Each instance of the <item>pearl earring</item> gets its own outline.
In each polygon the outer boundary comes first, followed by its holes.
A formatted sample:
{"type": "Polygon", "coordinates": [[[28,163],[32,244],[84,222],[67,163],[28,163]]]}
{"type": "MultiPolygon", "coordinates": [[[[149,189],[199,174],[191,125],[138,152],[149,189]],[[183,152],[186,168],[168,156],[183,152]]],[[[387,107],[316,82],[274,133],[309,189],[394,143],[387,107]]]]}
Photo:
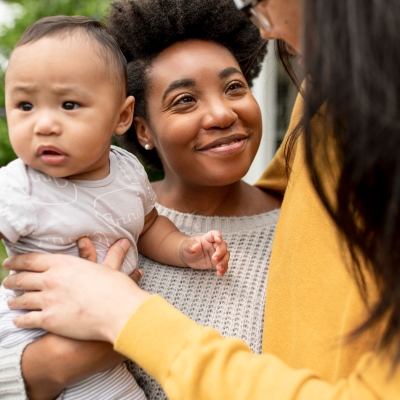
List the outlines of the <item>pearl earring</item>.
{"type": "Polygon", "coordinates": [[[146,143],[144,147],[146,150],[151,150],[152,148],[150,144],[146,143]]]}

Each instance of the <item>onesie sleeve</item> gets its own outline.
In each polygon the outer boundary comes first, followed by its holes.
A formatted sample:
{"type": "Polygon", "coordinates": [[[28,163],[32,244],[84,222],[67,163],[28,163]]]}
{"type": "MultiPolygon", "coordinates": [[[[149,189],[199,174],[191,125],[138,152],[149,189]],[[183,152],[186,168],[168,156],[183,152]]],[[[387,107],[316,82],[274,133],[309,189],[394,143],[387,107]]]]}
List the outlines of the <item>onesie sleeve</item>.
{"type": "MultiPolygon", "coordinates": [[[[24,379],[22,373],[21,360],[26,347],[34,341],[34,338],[10,348],[4,348],[0,347],[0,399],[24,400],[28,400],[24,379]]],[[[62,400],[64,397],[64,391],[55,399],[56,400],[62,400]]]]}
{"type": "Polygon", "coordinates": [[[291,132],[296,128],[300,121],[303,114],[303,99],[300,93],[297,97],[293,110],[289,126],[284,139],[273,158],[255,185],[261,189],[276,193],[282,196],[285,194],[289,176],[297,150],[297,141],[296,141],[290,154],[289,165],[287,165],[286,155],[287,145],[291,135],[291,132]]]}
{"type": "Polygon", "coordinates": [[[144,177],[142,185],[142,188],[144,192],[145,203],[144,206],[145,211],[145,215],[149,214],[155,206],[156,200],[156,195],[148,178],[148,176],[142,164],[137,160],[139,170],[140,168],[144,177]]]}
{"type": "MultiPolygon", "coordinates": [[[[140,189],[137,194],[140,197],[143,204],[144,214],[145,215],[149,214],[155,206],[156,200],[156,195],[149,180],[146,172],[143,166],[137,158],[131,153],[125,150],[115,146],[111,146],[111,152],[115,154],[118,159],[123,159],[125,163],[129,164],[129,173],[132,173],[132,181],[136,184],[140,185],[140,189]]],[[[125,174],[128,175],[128,171],[124,171],[125,174]]]]}
{"type": "Polygon", "coordinates": [[[22,375],[21,362],[23,353],[25,349],[32,341],[26,341],[14,347],[8,348],[4,348],[0,347],[0,399],[27,400],[27,397],[24,380],[22,375]]]}
{"type": "Polygon", "coordinates": [[[26,165],[19,159],[12,162],[8,165],[0,169],[0,231],[7,240],[14,243],[22,236],[26,236],[34,232],[37,226],[37,217],[36,210],[30,198],[30,187],[28,178],[26,172],[26,165]]]}

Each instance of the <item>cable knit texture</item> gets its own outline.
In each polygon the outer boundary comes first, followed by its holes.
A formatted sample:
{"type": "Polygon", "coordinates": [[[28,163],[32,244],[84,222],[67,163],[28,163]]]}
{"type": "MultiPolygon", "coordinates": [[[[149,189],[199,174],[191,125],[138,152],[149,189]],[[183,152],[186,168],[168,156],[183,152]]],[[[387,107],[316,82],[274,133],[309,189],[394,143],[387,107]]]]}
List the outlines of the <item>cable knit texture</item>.
{"type": "Polygon", "coordinates": [[[0,400],[26,400],[27,398],[25,390],[25,387],[20,367],[22,355],[25,348],[31,341],[27,341],[9,349],[1,348],[0,351],[0,400]]]}
{"type": "MultiPolygon", "coordinates": [[[[159,294],[192,319],[202,325],[215,328],[225,337],[236,337],[245,341],[256,354],[261,354],[266,289],[269,261],[279,210],[250,217],[207,217],[177,212],[157,204],[158,213],[167,217],[182,231],[191,235],[205,232],[212,229],[217,229],[221,231],[231,253],[231,259],[228,272],[222,277],[217,277],[214,271],[198,271],[187,268],[170,267],[155,262],[143,256],[139,257],[139,268],[143,269],[144,275],[140,283],[141,287],[150,292],[159,294]]],[[[167,399],[157,382],[132,362],[128,362],[128,367],[143,390],[149,400],[167,399]]]]}

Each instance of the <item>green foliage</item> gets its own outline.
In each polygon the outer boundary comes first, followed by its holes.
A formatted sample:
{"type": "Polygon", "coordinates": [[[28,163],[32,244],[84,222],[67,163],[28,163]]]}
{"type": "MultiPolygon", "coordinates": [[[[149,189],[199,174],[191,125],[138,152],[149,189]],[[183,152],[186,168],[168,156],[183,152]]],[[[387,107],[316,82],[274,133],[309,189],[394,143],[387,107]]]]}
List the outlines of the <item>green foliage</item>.
{"type": "Polygon", "coordinates": [[[0,240],[0,285],[2,281],[8,274],[8,271],[4,270],[1,266],[1,264],[3,261],[7,256],[3,243],[0,240]]]}
{"type": "MultiPolygon", "coordinates": [[[[13,48],[26,28],[38,19],[46,16],[57,15],[80,15],[89,16],[101,20],[103,19],[107,12],[108,7],[111,2],[110,0],[8,0],[2,1],[11,5],[20,5],[23,11],[19,17],[15,19],[14,26],[9,28],[3,26],[0,32],[0,58],[8,59],[13,48]]],[[[0,166],[5,165],[16,157],[9,143],[6,123],[4,118],[0,117],[0,166]]],[[[4,71],[0,66],[0,108],[5,107],[4,94],[4,71]]]]}
{"type": "Polygon", "coordinates": [[[0,118],[0,166],[3,166],[7,164],[11,161],[16,157],[11,147],[8,136],[7,131],[7,127],[6,122],[4,118],[0,118]]]}

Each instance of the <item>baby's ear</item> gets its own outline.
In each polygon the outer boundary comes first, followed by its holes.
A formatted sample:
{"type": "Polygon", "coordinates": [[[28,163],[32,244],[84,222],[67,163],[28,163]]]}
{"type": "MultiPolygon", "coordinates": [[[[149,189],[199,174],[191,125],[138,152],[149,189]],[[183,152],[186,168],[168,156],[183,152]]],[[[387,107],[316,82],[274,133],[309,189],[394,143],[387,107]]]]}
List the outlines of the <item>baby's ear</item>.
{"type": "Polygon", "coordinates": [[[125,100],[120,110],[119,117],[117,124],[114,131],[115,134],[120,135],[124,134],[130,127],[132,123],[133,119],[134,108],[135,100],[133,96],[128,96],[125,100]]]}

